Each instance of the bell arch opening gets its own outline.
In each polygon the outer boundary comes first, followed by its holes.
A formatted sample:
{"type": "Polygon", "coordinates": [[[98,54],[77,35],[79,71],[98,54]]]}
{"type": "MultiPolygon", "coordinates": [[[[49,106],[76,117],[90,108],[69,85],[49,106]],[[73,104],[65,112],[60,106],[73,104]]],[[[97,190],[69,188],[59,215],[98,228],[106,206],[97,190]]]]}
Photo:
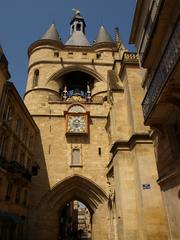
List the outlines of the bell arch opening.
{"type": "Polygon", "coordinates": [[[80,71],[72,71],[74,72],[70,72],[62,76],[58,81],[60,86],[59,91],[61,97],[64,98],[68,99],[74,96],[78,96],[85,99],[89,99],[87,98],[90,97],[90,94],[94,86],[95,79],[90,75],[84,72],[80,71]]]}
{"type": "Polygon", "coordinates": [[[48,90],[49,89],[53,90],[58,94],[59,92],[59,97],[61,101],[71,101],[75,100],[84,102],[87,101],[92,101],[91,96],[93,95],[97,85],[101,82],[105,82],[104,81],[101,75],[96,72],[95,70],[82,66],[72,66],[62,69],[51,76],[47,83],[48,90]]]}

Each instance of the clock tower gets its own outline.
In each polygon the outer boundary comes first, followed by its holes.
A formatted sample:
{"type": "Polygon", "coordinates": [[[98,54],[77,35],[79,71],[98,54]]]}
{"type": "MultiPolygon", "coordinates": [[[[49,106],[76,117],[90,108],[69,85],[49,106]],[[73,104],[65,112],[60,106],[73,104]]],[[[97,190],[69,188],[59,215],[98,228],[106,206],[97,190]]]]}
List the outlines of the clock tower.
{"type": "Polygon", "coordinates": [[[137,55],[129,52],[124,48],[117,29],[114,41],[103,25],[99,28],[95,42],[90,43],[86,37],[86,26],[85,21],[79,10],[76,10],[70,22],[70,35],[66,41],[62,40],[54,23],[53,23],[41,38],[31,44],[28,50],[29,59],[27,84],[24,99],[26,105],[40,130],[40,136],[34,150],[40,170],[38,176],[33,179],[32,187],[28,238],[35,240],[50,240],[67,239],[68,234],[77,232],[76,225],[73,220],[76,214],[72,214],[74,201],[80,202],[86,206],[90,214],[88,232],[89,240],[142,239],[143,234],[147,233],[150,225],[154,232],[154,236],[164,236],[163,228],[164,220],[160,193],[156,183],[156,177],[155,161],[152,143],[148,128],[143,125],[143,118],[141,110],[141,101],[144,94],[140,84],[144,73],[139,69],[137,55]],[[143,191],[143,184],[149,184],[150,189],[143,191]],[[148,200],[149,192],[153,197],[153,201],[148,200]]]}

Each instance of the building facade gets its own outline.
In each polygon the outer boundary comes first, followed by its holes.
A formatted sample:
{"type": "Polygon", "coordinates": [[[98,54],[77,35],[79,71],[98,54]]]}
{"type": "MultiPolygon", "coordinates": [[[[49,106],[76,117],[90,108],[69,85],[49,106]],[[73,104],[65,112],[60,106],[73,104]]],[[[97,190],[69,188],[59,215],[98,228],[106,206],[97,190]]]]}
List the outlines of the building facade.
{"type": "Polygon", "coordinates": [[[1,94],[0,99],[0,239],[5,240],[19,240],[26,239],[27,229],[27,217],[28,213],[29,197],[28,197],[31,186],[31,176],[37,174],[37,164],[35,164],[34,155],[34,148],[36,135],[38,134],[38,129],[18,93],[12,82],[8,81],[10,75],[8,71],[8,62],[1,50],[2,55],[0,55],[0,90],[1,94]]]}
{"type": "Polygon", "coordinates": [[[1,97],[3,89],[4,83],[10,78],[10,74],[8,70],[8,62],[2,48],[0,46],[0,97],[1,97]]]}
{"type": "Polygon", "coordinates": [[[156,161],[158,172],[158,177],[157,182],[160,186],[164,202],[170,230],[170,238],[175,240],[180,239],[180,153],[179,149],[180,143],[180,93],[179,89],[180,83],[180,66],[179,62],[180,50],[180,26],[179,11],[180,3],[178,0],[170,1],[165,0],[153,1],[139,1],[137,3],[131,33],[130,42],[134,44],[137,48],[139,53],[141,66],[146,69],[146,74],[142,82],[142,85],[145,91],[145,95],[142,104],[145,125],[150,126],[152,130],[152,135],[154,142],[156,161]]]}
{"type": "Polygon", "coordinates": [[[27,85],[24,100],[27,107],[40,130],[40,138],[36,145],[36,159],[40,167],[40,171],[37,177],[33,179],[30,208],[29,229],[28,238],[35,240],[63,239],[61,232],[61,218],[68,203],[74,201],[80,201],[87,207],[91,215],[91,231],[93,240],[120,239],[168,239],[168,230],[159,186],[156,184],[157,174],[152,140],[149,134],[149,128],[143,125],[143,116],[140,104],[144,95],[141,85],[144,73],[138,66],[137,54],[128,52],[124,47],[117,30],[114,41],[103,26],[101,26],[95,42],[91,45],[86,37],[85,32],[86,24],[78,9],[70,23],[70,37],[66,43],[62,43],[54,23],[41,38],[30,45],[28,52],[29,60],[27,85]]]}

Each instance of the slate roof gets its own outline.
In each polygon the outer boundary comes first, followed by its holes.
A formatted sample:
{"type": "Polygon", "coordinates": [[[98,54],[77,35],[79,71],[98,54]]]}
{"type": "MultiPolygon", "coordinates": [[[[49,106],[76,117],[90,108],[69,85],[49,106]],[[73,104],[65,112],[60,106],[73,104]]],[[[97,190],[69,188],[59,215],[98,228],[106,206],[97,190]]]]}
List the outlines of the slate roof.
{"type": "Polygon", "coordinates": [[[98,34],[96,38],[95,43],[108,42],[114,42],[110,35],[106,30],[104,26],[101,26],[99,30],[98,34]]]}
{"type": "Polygon", "coordinates": [[[41,41],[42,39],[53,40],[60,41],[59,33],[58,32],[54,23],[53,23],[40,39],[41,41]]]}
{"type": "Polygon", "coordinates": [[[66,45],[82,46],[90,46],[90,44],[87,39],[83,32],[81,31],[74,31],[72,35],[70,37],[65,44],[66,45]]]}

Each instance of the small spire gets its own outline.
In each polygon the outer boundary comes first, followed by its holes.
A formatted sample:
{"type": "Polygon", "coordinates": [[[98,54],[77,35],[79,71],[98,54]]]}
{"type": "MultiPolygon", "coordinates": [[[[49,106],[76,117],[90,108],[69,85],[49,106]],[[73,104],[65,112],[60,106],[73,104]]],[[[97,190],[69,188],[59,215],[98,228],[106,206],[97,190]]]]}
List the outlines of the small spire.
{"type": "Polygon", "coordinates": [[[84,19],[80,14],[80,10],[76,9],[72,9],[75,13],[75,14],[70,22],[70,36],[65,45],[80,46],[90,46],[90,44],[87,39],[85,35],[85,29],[86,25],[84,19]]]}
{"type": "Polygon", "coordinates": [[[119,28],[117,27],[115,27],[115,42],[121,42],[119,28]]]}
{"type": "Polygon", "coordinates": [[[113,40],[110,35],[106,30],[103,25],[101,26],[96,39],[95,43],[108,42],[113,42],[113,40]]]}
{"type": "Polygon", "coordinates": [[[53,23],[40,39],[45,39],[60,41],[59,34],[54,23],[53,23]]]}

